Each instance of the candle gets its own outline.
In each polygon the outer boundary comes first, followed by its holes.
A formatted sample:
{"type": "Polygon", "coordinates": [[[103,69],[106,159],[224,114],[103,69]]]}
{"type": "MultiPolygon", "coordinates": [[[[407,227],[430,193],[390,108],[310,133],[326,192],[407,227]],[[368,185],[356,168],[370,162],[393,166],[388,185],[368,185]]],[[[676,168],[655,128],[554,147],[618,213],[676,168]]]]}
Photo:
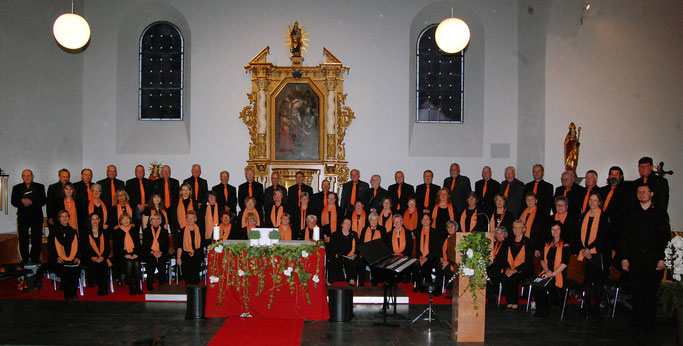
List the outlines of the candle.
{"type": "Polygon", "coordinates": [[[218,241],[220,237],[220,227],[216,225],[213,229],[213,240],[218,241]]]}
{"type": "Polygon", "coordinates": [[[313,241],[319,241],[320,239],[320,228],[316,226],[316,227],[313,228],[313,241]]]}

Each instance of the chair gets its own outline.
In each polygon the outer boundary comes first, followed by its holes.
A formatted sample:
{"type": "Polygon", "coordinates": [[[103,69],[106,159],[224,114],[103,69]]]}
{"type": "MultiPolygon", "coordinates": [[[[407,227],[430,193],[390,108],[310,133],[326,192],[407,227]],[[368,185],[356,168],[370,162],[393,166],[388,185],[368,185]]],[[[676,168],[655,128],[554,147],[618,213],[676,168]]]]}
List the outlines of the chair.
{"type": "Polygon", "coordinates": [[[414,319],[411,323],[412,325],[426,313],[428,313],[428,317],[427,319],[430,323],[432,320],[433,310],[432,305],[432,301],[433,293],[435,292],[436,288],[436,286],[432,283],[426,282],[422,284],[422,288],[426,290],[429,295],[429,304],[427,308],[414,319]]]}

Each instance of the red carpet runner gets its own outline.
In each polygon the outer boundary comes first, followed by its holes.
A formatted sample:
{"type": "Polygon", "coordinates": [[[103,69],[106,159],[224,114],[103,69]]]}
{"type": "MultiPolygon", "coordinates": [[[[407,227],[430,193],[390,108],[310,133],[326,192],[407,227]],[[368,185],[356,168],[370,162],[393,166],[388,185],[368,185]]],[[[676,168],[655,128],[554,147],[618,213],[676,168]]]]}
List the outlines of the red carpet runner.
{"type": "Polygon", "coordinates": [[[303,320],[266,319],[248,318],[229,318],[211,340],[209,346],[230,345],[265,345],[269,346],[276,345],[300,345],[303,325],[303,320]]]}

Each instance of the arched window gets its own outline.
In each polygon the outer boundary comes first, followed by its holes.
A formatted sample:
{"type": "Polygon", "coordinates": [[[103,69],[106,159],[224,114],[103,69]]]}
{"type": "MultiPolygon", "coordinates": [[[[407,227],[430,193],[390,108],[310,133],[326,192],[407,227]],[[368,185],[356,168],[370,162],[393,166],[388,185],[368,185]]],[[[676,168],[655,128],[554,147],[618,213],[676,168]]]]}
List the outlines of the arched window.
{"type": "Polygon", "coordinates": [[[453,54],[445,53],[439,49],[434,38],[437,24],[426,27],[419,35],[417,41],[417,89],[417,118],[417,122],[434,123],[462,123],[464,119],[464,109],[463,105],[464,95],[464,62],[463,51],[453,54]]]}
{"type": "Polygon", "coordinates": [[[139,85],[138,120],[183,120],[183,75],[184,51],[182,34],[176,26],[167,22],[157,22],[148,26],[143,32],[139,41],[139,85]]]}

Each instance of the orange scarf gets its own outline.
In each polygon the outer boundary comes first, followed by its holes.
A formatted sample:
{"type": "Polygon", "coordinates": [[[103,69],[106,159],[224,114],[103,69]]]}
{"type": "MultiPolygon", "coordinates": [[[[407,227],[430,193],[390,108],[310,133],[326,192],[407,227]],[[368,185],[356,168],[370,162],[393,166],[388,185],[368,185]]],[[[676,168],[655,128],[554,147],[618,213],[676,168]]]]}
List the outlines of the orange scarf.
{"type": "Polygon", "coordinates": [[[378,229],[372,230],[371,226],[367,226],[366,230],[365,231],[364,242],[367,242],[378,239],[381,239],[381,234],[378,229]]]}
{"type": "Polygon", "coordinates": [[[124,232],[124,250],[128,253],[132,253],[134,250],[134,243],[131,235],[130,234],[131,227],[130,225],[126,227],[122,226],[118,226],[120,227],[118,228],[124,232]]]}
{"type": "MultiPolygon", "coordinates": [[[[102,217],[102,221],[104,225],[106,225],[107,219],[107,207],[105,206],[104,205],[100,199],[100,206],[103,214],[102,217]]],[[[91,201],[88,206],[88,213],[91,214],[94,212],[95,205],[94,205],[93,201],[91,201]]]]}
{"type": "MultiPolygon", "coordinates": [[[[585,248],[594,243],[597,236],[600,218],[602,211],[598,208],[595,213],[592,208],[585,216],[581,228],[581,242],[585,248]],[[593,221],[591,226],[588,244],[585,243],[586,234],[589,230],[588,229],[588,223],[591,216],[593,217],[593,221]]],[[[597,250],[593,246],[590,250],[590,254],[596,254],[597,250]]],[[[582,261],[584,257],[582,252],[580,251],[578,255],[578,259],[582,261]]]]}
{"type": "Polygon", "coordinates": [[[205,215],[205,239],[212,239],[213,231],[213,227],[218,226],[219,222],[218,209],[218,204],[211,205],[207,204],[205,215]]]}
{"type": "Polygon", "coordinates": [[[285,225],[281,225],[278,227],[281,235],[280,236],[280,240],[285,241],[291,241],[292,239],[292,233],[290,225],[284,226],[285,225]]]}
{"type": "Polygon", "coordinates": [[[463,211],[461,215],[460,220],[461,230],[464,232],[472,232],[477,223],[477,209],[475,209],[475,210],[471,217],[470,218],[470,225],[469,230],[465,231],[466,229],[466,218],[467,210],[463,211]]]}
{"type": "Polygon", "coordinates": [[[556,214],[555,213],[554,220],[556,221],[560,221],[563,225],[565,222],[566,218],[568,214],[569,213],[564,213],[564,215],[556,214]]]}
{"type": "MultiPolygon", "coordinates": [[[[564,243],[561,239],[556,246],[556,251],[554,261],[554,266],[551,271],[557,270],[561,264],[563,247],[564,247],[564,243]]],[[[563,287],[563,278],[562,274],[555,276],[555,283],[556,287],[561,288],[563,287]]],[[[549,251],[552,246],[552,242],[550,242],[545,245],[544,252],[544,260],[548,265],[548,260],[547,256],[549,251]]]]}
{"type": "MultiPolygon", "coordinates": [[[[439,206],[440,205],[436,205],[433,210],[432,215],[432,228],[436,228],[436,222],[438,214],[439,206]]],[[[452,204],[448,203],[447,206],[450,220],[454,221],[454,215],[453,208],[452,204]]]]}
{"type": "Polygon", "coordinates": [[[392,233],[392,246],[395,254],[402,254],[405,249],[406,243],[406,237],[404,229],[395,229],[392,233]],[[403,233],[401,237],[399,239],[398,234],[399,230],[403,233]]]}
{"type": "MultiPolygon", "coordinates": [[[[164,227],[165,229],[168,225],[168,216],[166,210],[162,209],[160,209],[160,210],[164,217],[163,222],[164,220],[164,227]]],[[[157,210],[155,209],[151,209],[150,211],[150,215],[154,215],[158,214],[157,210]]]]}
{"type": "Polygon", "coordinates": [[[404,226],[406,229],[413,230],[417,229],[418,223],[418,221],[417,210],[414,210],[411,214],[410,210],[406,210],[406,211],[403,216],[404,216],[404,226]]]}
{"type": "Polygon", "coordinates": [[[59,257],[64,259],[66,261],[71,261],[75,259],[77,253],[78,247],[78,240],[75,236],[72,242],[72,243],[70,255],[67,257],[66,255],[64,246],[55,238],[55,247],[59,257]]]}
{"type": "Polygon", "coordinates": [[[494,259],[497,256],[499,251],[502,246],[503,242],[501,241],[495,241],[493,255],[494,259]]]}
{"type": "Polygon", "coordinates": [[[180,197],[179,200],[177,208],[177,214],[178,224],[180,228],[185,228],[187,225],[186,216],[186,212],[190,210],[194,210],[192,201],[188,204],[187,211],[185,208],[182,197],[180,197]]]}
{"type": "Polygon", "coordinates": [[[360,234],[360,233],[365,226],[366,214],[366,213],[363,209],[360,214],[360,216],[356,210],[355,209],[352,215],[352,230],[358,234],[360,234]]]}
{"type": "Polygon", "coordinates": [[[189,226],[184,227],[183,244],[183,251],[190,253],[194,253],[195,249],[199,249],[201,245],[200,246],[201,237],[195,229],[197,225],[194,225],[191,231],[189,226]],[[194,244],[193,246],[191,232],[194,231],[194,244]]]}
{"type": "Polygon", "coordinates": [[[390,210],[389,215],[385,220],[384,211],[382,211],[379,216],[380,217],[379,224],[385,227],[386,233],[390,232],[393,228],[393,215],[390,210]]]}
{"type": "Polygon", "coordinates": [[[223,240],[227,240],[231,231],[232,226],[231,222],[230,224],[229,222],[227,226],[222,223],[219,225],[220,229],[220,239],[223,240]]]}
{"type": "Polygon", "coordinates": [[[526,208],[520,218],[521,220],[525,222],[526,231],[525,232],[525,236],[529,239],[531,235],[531,231],[535,216],[538,209],[536,206],[532,211],[529,211],[529,208],[526,208]]]}
{"type": "Polygon", "coordinates": [[[329,224],[331,233],[332,233],[336,232],[337,222],[337,214],[336,209],[334,206],[330,207],[329,206],[325,206],[322,213],[321,218],[321,225],[324,226],[329,224]]]}
{"type": "Polygon", "coordinates": [[[160,235],[161,231],[161,227],[160,226],[156,228],[156,231],[154,226],[150,226],[150,230],[152,234],[153,238],[153,242],[151,248],[152,251],[156,252],[160,252],[160,245],[158,239],[160,235]]]}
{"type": "Polygon", "coordinates": [[[277,205],[273,205],[271,209],[270,217],[272,224],[275,228],[279,227],[281,223],[281,219],[282,215],[284,212],[284,208],[282,205],[278,206],[277,205]]]}
{"type": "Polygon", "coordinates": [[[99,248],[98,246],[94,239],[92,235],[89,235],[89,242],[92,248],[97,255],[97,257],[102,257],[105,249],[105,240],[103,234],[100,234],[99,248]]]}
{"type": "Polygon", "coordinates": [[[307,205],[305,209],[302,207],[300,210],[300,225],[299,229],[304,229],[306,226],[306,217],[307,207],[308,207],[307,205]]]}
{"type": "Polygon", "coordinates": [[[305,240],[307,241],[311,240],[310,231],[311,233],[311,231],[308,226],[306,226],[304,231],[305,235],[305,240]]]}
{"type": "Polygon", "coordinates": [[[524,244],[519,251],[519,253],[513,258],[511,250],[511,247],[508,248],[508,253],[507,257],[508,265],[509,263],[511,269],[515,269],[521,265],[525,262],[525,248],[526,244],[524,244]]]}
{"type": "Polygon", "coordinates": [[[69,202],[66,197],[64,200],[64,209],[68,212],[70,217],[69,220],[69,224],[72,228],[78,232],[78,220],[75,200],[73,199],[69,202]]]}
{"type": "Polygon", "coordinates": [[[256,220],[256,226],[260,226],[260,217],[258,217],[258,212],[257,214],[256,209],[252,209],[250,212],[248,209],[245,209],[243,213],[242,220],[241,219],[242,228],[247,227],[246,216],[250,213],[255,213],[253,214],[257,215],[256,220]]]}
{"type": "MultiPolygon", "coordinates": [[[[130,216],[132,220],[133,214],[133,210],[128,202],[126,202],[126,204],[122,206],[121,204],[117,203],[117,220],[118,222],[118,218],[122,215],[123,211],[123,207],[125,206],[127,212],[130,216]]],[[[132,222],[131,225],[133,225],[132,222]]]]}
{"type": "Polygon", "coordinates": [[[423,226],[421,232],[421,236],[420,247],[421,257],[426,257],[429,253],[429,246],[430,232],[430,228],[428,227],[423,226]]]}
{"type": "Polygon", "coordinates": [[[495,219],[495,210],[490,220],[490,231],[495,233],[495,228],[501,225],[502,222],[504,218],[506,211],[506,209],[504,209],[502,213],[500,215],[500,220],[496,222],[495,219]]]}

